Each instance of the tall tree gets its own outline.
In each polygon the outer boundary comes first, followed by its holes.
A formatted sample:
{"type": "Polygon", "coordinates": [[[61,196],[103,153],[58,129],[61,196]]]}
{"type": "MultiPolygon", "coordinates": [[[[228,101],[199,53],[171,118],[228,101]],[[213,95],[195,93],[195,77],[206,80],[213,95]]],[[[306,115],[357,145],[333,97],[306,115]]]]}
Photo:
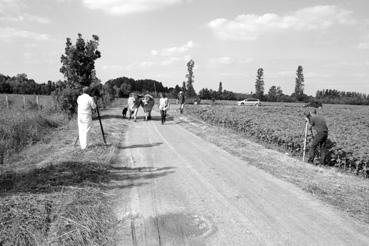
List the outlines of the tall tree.
{"type": "Polygon", "coordinates": [[[222,94],[223,91],[222,82],[219,82],[219,86],[218,93],[221,94],[222,94]]]}
{"type": "Polygon", "coordinates": [[[264,95],[264,72],[263,68],[259,68],[257,71],[257,76],[255,86],[255,92],[256,96],[258,99],[262,99],[264,95]]]}
{"type": "Polygon", "coordinates": [[[296,72],[295,87],[294,95],[298,100],[302,100],[304,95],[304,82],[303,67],[300,65],[299,65],[296,72]]]}
{"type": "Polygon", "coordinates": [[[195,97],[196,95],[196,93],[193,86],[194,80],[194,73],[193,71],[195,63],[192,59],[187,63],[187,66],[188,74],[186,74],[187,82],[187,92],[186,90],[187,97],[195,97]]]}
{"type": "Polygon", "coordinates": [[[71,88],[79,88],[85,86],[89,86],[92,82],[96,81],[95,68],[95,60],[101,57],[101,53],[98,49],[99,41],[99,37],[96,35],[92,35],[93,39],[86,42],[83,38],[81,34],[79,34],[75,44],[73,45],[70,38],[67,38],[66,43],[65,53],[61,57],[62,68],[61,66],[60,71],[64,76],[68,87],[71,88]]]}

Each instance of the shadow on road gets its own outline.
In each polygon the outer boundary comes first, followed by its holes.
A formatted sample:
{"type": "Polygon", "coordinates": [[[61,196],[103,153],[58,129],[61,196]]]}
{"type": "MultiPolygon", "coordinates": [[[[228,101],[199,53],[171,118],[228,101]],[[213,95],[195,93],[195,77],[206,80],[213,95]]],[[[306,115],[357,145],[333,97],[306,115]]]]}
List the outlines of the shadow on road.
{"type": "Polygon", "coordinates": [[[158,143],[146,144],[137,144],[128,146],[124,146],[118,148],[120,149],[127,149],[142,148],[146,148],[158,146],[164,143],[160,142],[156,142],[158,143]]]}
{"type": "MultiPolygon", "coordinates": [[[[129,120],[129,117],[128,114],[126,118],[121,117],[123,116],[121,115],[101,115],[100,117],[102,120],[107,119],[114,119],[129,120]]],[[[152,121],[161,121],[161,116],[152,116],[152,121]]],[[[166,119],[166,121],[172,121],[174,120],[174,116],[170,116],[168,115],[166,119]]],[[[145,116],[138,116],[137,115],[136,120],[145,120],[145,116]]],[[[98,120],[98,118],[96,117],[94,117],[93,120],[98,120]]],[[[131,119],[133,122],[133,117],[131,119]]]]}
{"type": "MultiPolygon", "coordinates": [[[[123,115],[102,115],[99,117],[103,120],[104,119],[125,119],[121,116],[123,115]]],[[[94,120],[98,120],[98,118],[96,117],[94,118],[92,119],[94,120]]]]}
{"type": "Polygon", "coordinates": [[[94,162],[85,162],[69,161],[47,166],[43,168],[33,170],[23,173],[17,173],[11,172],[5,173],[0,176],[0,197],[9,196],[19,193],[50,193],[60,191],[65,187],[71,186],[76,187],[98,187],[104,189],[127,188],[148,184],[149,180],[165,176],[175,172],[174,167],[152,168],[154,167],[141,167],[135,168],[110,166],[94,162]]]}
{"type": "MultiPolygon", "coordinates": [[[[161,121],[161,116],[152,116],[152,119],[150,120],[157,121],[161,121]]],[[[172,116],[167,115],[166,120],[167,121],[173,121],[174,119],[174,117],[172,116]]]]}

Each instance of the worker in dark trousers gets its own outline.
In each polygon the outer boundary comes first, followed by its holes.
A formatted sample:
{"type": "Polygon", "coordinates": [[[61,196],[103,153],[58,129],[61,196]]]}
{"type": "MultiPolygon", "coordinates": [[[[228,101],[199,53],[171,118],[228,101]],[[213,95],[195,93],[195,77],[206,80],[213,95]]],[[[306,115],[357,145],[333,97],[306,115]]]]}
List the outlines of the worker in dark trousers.
{"type": "Polygon", "coordinates": [[[313,140],[309,150],[309,154],[308,161],[310,163],[314,163],[314,159],[317,153],[317,149],[319,146],[320,150],[320,165],[324,165],[325,161],[326,151],[326,144],[328,137],[328,129],[325,118],[317,114],[315,108],[312,112],[308,112],[304,113],[306,118],[309,123],[309,129],[312,133],[312,128],[315,132],[315,136],[313,136],[313,140]]]}
{"type": "Polygon", "coordinates": [[[180,108],[180,114],[182,114],[184,109],[185,97],[183,92],[181,91],[180,90],[178,95],[177,102],[179,104],[180,104],[179,110],[180,108]]]}

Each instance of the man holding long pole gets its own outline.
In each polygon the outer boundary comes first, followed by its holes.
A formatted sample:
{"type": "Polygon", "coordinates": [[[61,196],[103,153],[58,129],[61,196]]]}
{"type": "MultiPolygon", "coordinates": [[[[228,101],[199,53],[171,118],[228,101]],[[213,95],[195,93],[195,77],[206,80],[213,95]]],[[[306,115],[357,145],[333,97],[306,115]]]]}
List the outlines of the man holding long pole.
{"type": "Polygon", "coordinates": [[[87,94],[89,87],[84,87],[82,90],[82,95],[81,95],[77,98],[78,110],[78,118],[79,140],[81,148],[83,151],[88,145],[88,141],[89,133],[91,129],[92,125],[92,110],[96,108],[96,104],[91,96],[87,94]]]}
{"type": "Polygon", "coordinates": [[[305,116],[309,123],[309,128],[312,133],[313,128],[316,133],[314,137],[313,135],[313,140],[309,150],[309,154],[308,161],[310,163],[314,163],[314,159],[316,155],[317,148],[319,147],[321,156],[320,157],[320,164],[324,166],[326,151],[326,144],[328,137],[328,129],[325,118],[321,116],[317,115],[316,110],[313,110],[313,112],[309,112],[305,113],[305,116]]]}

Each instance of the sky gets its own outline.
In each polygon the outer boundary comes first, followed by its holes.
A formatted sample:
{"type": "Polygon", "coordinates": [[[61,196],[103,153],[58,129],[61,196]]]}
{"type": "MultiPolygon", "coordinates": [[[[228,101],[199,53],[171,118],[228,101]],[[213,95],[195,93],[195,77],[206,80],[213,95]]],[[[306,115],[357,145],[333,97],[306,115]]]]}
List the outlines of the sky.
{"type": "Polygon", "coordinates": [[[217,89],[221,80],[224,89],[237,92],[248,93],[255,90],[256,73],[259,67],[264,68],[265,93],[273,85],[281,87],[284,93],[291,94],[294,89],[297,68],[300,64],[304,68],[305,86],[305,94],[314,95],[317,90],[330,89],[361,92],[369,94],[369,1],[365,0],[219,0],[0,0],[0,73],[11,76],[24,73],[39,83],[62,79],[60,58],[64,51],[66,38],[70,37],[74,43],[79,32],[87,41],[94,34],[99,35],[102,57],[96,61],[96,73],[102,82],[115,78],[124,76],[136,79],[155,79],[170,87],[182,84],[187,73],[186,63],[192,58],[195,63],[194,73],[195,77],[194,88],[198,91],[203,88],[217,89]]]}

